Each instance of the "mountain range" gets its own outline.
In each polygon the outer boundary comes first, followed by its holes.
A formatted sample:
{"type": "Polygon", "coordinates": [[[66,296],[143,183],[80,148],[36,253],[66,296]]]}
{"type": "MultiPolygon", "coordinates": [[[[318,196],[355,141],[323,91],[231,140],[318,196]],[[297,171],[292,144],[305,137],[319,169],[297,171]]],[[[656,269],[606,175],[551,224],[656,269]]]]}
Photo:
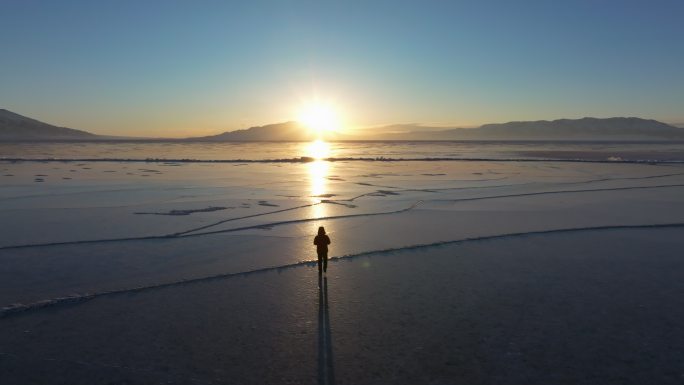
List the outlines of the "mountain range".
{"type": "Polygon", "coordinates": [[[419,126],[421,130],[413,129],[410,125],[386,126],[381,128],[383,138],[398,140],[631,140],[684,139],[684,129],[653,120],[633,117],[593,118],[588,117],[579,119],[561,119],[550,121],[545,120],[535,121],[520,121],[504,123],[487,124],[474,128],[448,128],[426,127],[419,126]],[[392,128],[397,128],[399,132],[392,133],[392,128]]]}
{"type": "MultiPolygon", "coordinates": [[[[302,124],[294,121],[279,123],[226,132],[216,135],[183,139],[187,141],[227,141],[234,142],[257,141],[310,141],[318,138],[312,131],[302,124]]],[[[328,140],[349,140],[354,138],[337,133],[328,133],[325,138],[328,140]]]]}
{"type": "MultiPolygon", "coordinates": [[[[440,127],[432,127],[415,124],[400,124],[360,129],[346,133],[327,133],[325,140],[506,140],[684,140],[684,129],[653,120],[634,117],[588,118],[511,122],[505,123],[487,124],[474,128],[440,127]]],[[[152,140],[148,138],[127,138],[96,135],[85,131],[51,125],[0,108],[0,141],[65,140],[152,140]]],[[[317,138],[311,131],[298,122],[285,122],[226,132],[217,135],[179,139],[165,139],[155,138],[155,140],[229,142],[252,141],[309,141],[317,138]]]]}

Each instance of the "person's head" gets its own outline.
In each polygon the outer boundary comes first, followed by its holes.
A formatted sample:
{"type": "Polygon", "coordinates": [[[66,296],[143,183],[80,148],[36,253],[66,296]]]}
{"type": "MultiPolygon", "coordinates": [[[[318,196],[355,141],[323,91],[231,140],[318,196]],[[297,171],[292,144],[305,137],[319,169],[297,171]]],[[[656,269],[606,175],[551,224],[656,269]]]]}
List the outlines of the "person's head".
{"type": "Polygon", "coordinates": [[[318,235],[324,235],[326,234],[325,230],[323,226],[320,226],[318,229],[318,235]]]}

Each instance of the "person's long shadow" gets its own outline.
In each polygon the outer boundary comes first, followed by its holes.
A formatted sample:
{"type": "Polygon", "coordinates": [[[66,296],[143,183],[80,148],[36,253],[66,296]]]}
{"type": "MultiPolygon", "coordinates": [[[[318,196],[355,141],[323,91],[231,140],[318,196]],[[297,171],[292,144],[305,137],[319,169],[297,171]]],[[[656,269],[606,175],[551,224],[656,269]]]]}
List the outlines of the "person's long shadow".
{"type": "Polygon", "coordinates": [[[323,277],[319,273],[319,302],[318,333],[318,381],[319,385],[331,385],[335,383],[333,359],[331,333],[330,326],[328,300],[327,283],[327,277],[323,277]]]}

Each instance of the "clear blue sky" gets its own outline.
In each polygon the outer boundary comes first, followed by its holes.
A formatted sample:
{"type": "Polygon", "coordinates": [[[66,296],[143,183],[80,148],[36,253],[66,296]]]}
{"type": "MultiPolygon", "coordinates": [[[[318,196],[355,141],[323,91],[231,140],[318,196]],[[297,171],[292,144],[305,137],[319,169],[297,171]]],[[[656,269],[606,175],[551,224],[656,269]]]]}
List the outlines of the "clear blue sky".
{"type": "Polygon", "coordinates": [[[175,136],[210,133],[293,119],[297,105],[314,95],[335,102],[347,124],[356,126],[414,122],[457,126],[514,120],[623,116],[638,116],[672,122],[684,122],[684,1],[579,0],[575,1],[229,1],[61,1],[0,0],[0,107],[52,123],[107,134],[175,136]]]}

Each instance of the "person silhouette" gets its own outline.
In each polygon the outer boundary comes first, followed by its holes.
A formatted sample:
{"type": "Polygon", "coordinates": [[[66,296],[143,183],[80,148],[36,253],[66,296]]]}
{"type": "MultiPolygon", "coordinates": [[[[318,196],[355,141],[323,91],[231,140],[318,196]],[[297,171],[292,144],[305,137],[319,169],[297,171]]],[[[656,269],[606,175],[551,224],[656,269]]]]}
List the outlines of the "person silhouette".
{"type": "Polygon", "coordinates": [[[322,269],[323,273],[327,271],[328,250],[328,246],[331,242],[330,239],[326,233],[324,227],[320,226],[318,229],[318,235],[313,239],[313,244],[317,246],[318,266],[318,270],[320,275],[322,269]]]}

